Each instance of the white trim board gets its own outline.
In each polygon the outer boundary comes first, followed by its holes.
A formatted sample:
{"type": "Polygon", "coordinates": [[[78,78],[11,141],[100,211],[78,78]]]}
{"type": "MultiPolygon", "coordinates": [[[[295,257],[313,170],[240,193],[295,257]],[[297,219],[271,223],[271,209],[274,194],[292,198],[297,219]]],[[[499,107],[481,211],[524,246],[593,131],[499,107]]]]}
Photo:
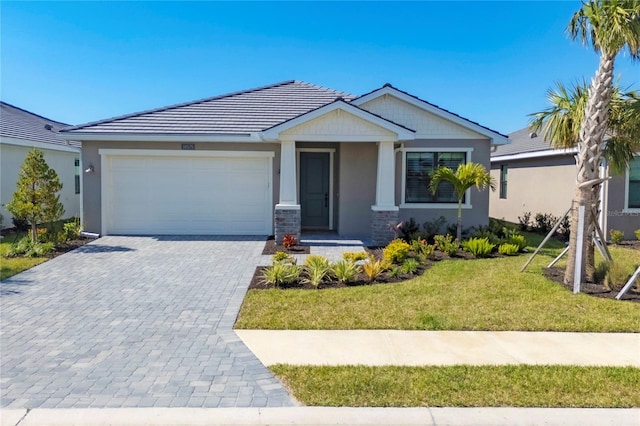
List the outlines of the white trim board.
{"type": "Polygon", "coordinates": [[[75,147],[68,145],[60,145],[52,143],[39,142],[7,137],[0,137],[0,145],[3,144],[17,146],[27,147],[29,148],[34,147],[43,150],[49,150],[65,152],[76,153],[81,153],[81,147],[75,147]]]}

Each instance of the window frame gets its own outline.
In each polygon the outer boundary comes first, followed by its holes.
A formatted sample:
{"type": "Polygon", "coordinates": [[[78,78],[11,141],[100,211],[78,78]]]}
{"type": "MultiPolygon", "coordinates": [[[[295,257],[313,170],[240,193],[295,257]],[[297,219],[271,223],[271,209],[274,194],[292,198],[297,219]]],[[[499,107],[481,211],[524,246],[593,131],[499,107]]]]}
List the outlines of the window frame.
{"type": "Polygon", "coordinates": [[[74,174],[75,194],[80,194],[81,190],[80,175],[81,171],[80,162],[80,158],[75,158],[74,161],[75,172],[74,174]]]}
{"type": "MultiPolygon", "coordinates": [[[[457,210],[458,206],[458,202],[450,203],[418,203],[406,202],[406,189],[407,167],[406,161],[407,153],[413,152],[424,153],[437,153],[460,152],[465,153],[465,162],[468,163],[472,161],[472,154],[474,149],[471,147],[460,148],[450,147],[418,147],[404,148],[399,148],[402,154],[401,165],[401,203],[399,207],[405,209],[446,209],[457,210]]],[[[462,204],[463,209],[472,209],[471,198],[471,188],[465,192],[465,200],[462,204]]]]}
{"type": "Polygon", "coordinates": [[[507,199],[508,181],[508,164],[504,164],[500,166],[500,179],[499,198],[502,199],[507,199]]]}
{"type": "MultiPolygon", "coordinates": [[[[630,170],[631,168],[629,164],[625,172],[625,188],[624,195],[625,199],[623,208],[624,207],[623,211],[628,212],[640,212],[640,206],[636,207],[630,207],[629,205],[630,199],[629,201],[630,181],[630,170]]],[[[636,161],[640,163],[640,151],[634,155],[633,161],[636,162],[636,161]]]]}

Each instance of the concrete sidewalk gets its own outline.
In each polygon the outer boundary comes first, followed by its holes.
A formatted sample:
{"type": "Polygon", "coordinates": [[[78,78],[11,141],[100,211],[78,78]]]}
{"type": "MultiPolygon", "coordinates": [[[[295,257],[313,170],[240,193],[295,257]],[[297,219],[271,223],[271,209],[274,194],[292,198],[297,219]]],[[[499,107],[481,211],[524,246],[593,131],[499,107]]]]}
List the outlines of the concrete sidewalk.
{"type": "Polygon", "coordinates": [[[427,365],[486,365],[544,364],[593,366],[631,366],[640,367],[640,333],[572,333],[550,332],[501,332],[366,330],[235,330],[236,333],[265,366],[280,363],[299,365],[404,365],[408,366],[427,365]]]}
{"type": "Polygon", "coordinates": [[[68,426],[73,425],[90,426],[123,425],[132,426],[167,425],[403,425],[496,426],[528,425],[567,426],[637,426],[640,422],[640,409],[558,409],[536,408],[371,408],[298,407],[294,408],[152,408],[108,409],[49,409],[17,410],[0,410],[1,426],[68,426]]]}

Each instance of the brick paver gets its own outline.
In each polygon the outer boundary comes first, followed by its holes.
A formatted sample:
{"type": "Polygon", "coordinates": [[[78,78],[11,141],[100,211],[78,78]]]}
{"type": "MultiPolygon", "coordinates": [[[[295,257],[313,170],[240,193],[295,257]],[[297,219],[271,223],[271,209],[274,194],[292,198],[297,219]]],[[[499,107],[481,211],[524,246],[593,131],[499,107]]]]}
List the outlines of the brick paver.
{"type": "Polygon", "coordinates": [[[45,263],[0,283],[0,396],[0,406],[7,408],[164,407],[221,407],[290,406],[295,404],[280,383],[247,348],[231,329],[256,266],[264,262],[261,254],[265,239],[258,237],[115,237],[109,236],[45,263]]]}

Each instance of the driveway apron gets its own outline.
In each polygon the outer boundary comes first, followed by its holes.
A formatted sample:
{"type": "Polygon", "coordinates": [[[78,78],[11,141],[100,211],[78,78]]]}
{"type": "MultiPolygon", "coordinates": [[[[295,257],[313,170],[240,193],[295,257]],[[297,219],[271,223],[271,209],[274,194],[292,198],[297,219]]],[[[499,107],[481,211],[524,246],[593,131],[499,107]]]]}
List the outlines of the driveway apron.
{"type": "Polygon", "coordinates": [[[290,406],[294,403],[278,380],[267,370],[231,329],[234,323],[255,268],[260,262],[264,239],[260,237],[123,237],[107,236],[1,282],[0,400],[2,408],[169,407],[239,407],[290,406]]]}

